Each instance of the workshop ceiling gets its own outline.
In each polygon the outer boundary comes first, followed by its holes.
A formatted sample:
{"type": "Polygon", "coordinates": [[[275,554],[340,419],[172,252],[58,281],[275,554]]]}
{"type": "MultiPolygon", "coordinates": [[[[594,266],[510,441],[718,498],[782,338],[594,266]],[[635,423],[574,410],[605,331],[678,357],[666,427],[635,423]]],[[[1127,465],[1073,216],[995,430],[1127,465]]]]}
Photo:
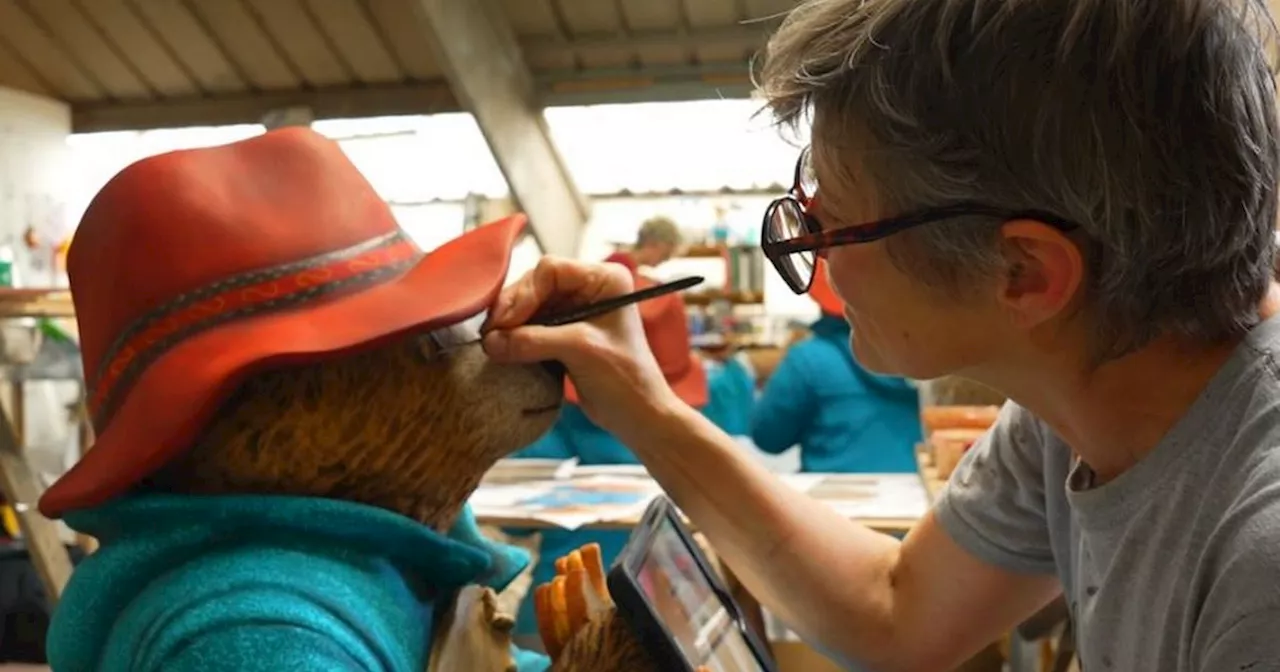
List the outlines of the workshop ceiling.
{"type": "MultiPolygon", "coordinates": [[[[413,0],[0,0],[0,85],[52,96],[71,103],[76,132],[259,122],[269,112],[291,107],[310,106],[317,119],[458,111],[413,0]]],[[[750,90],[747,63],[795,0],[493,0],[506,13],[545,105],[580,104],[745,96],[750,90]]]]}

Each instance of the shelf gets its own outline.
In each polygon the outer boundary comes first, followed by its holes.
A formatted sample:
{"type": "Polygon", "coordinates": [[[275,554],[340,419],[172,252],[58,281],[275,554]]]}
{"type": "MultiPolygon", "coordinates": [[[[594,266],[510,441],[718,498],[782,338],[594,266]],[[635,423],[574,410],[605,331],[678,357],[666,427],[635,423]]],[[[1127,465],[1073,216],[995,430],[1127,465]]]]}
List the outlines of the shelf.
{"type": "Polygon", "coordinates": [[[26,289],[2,288],[0,292],[0,318],[44,317],[55,318],[72,318],[75,314],[70,292],[62,289],[26,289]]]}
{"type": "Polygon", "coordinates": [[[738,305],[758,305],[763,303],[763,292],[747,291],[729,291],[713,289],[694,292],[688,292],[683,295],[686,305],[697,306],[703,306],[722,301],[738,305]]]}
{"type": "Polygon", "coordinates": [[[778,343],[752,338],[732,339],[728,341],[724,339],[702,339],[694,341],[693,347],[701,350],[714,351],[722,350],[731,346],[738,350],[758,350],[779,349],[783,347],[778,343]]]}
{"type": "Polygon", "coordinates": [[[752,245],[720,245],[694,244],[689,246],[680,253],[672,257],[677,259],[718,258],[724,257],[729,251],[736,250],[755,250],[759,247],[752,245]]]}
{"type": "Polygon", "coordinates": [[[673,258],[680,259],[691,259],[722,258],[728,249],[720,246],[698,245],[691,245],[681,253],[674,256],[673,258]]]}

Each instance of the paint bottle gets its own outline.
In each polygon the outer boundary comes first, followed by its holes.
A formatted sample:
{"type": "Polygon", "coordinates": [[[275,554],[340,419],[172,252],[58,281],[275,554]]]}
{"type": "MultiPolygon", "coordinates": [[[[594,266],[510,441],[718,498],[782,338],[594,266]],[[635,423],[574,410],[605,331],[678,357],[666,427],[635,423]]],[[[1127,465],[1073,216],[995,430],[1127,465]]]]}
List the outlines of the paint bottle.
{"type": "Polygon", "coordinates": [[[15,256],[11,244],[0,245],[0,287],[4,287],[9,288],[14,287],[14,262],[15,256]]]}

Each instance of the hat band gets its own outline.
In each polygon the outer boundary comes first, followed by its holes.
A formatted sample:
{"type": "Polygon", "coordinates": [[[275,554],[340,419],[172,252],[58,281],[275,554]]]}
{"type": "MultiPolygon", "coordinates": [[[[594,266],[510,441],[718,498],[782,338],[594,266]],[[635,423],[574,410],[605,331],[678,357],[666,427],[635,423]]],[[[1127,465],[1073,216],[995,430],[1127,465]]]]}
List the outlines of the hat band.
{"type": "Polygon", "coordinates": [[[106,426],[123,396],[146,367],[175,345],[199,333],[230,322],[290,308],[344,291],[354,291],[378,284],[400,273],[417,261],[422,253],[402,232],[397,231],[339,250],[278,266],[246,272],[183,294],[131,323],[116,340],[103,358],[89,387],[92,391],[88,401],[95,428],[100,431],[106,426]]]}

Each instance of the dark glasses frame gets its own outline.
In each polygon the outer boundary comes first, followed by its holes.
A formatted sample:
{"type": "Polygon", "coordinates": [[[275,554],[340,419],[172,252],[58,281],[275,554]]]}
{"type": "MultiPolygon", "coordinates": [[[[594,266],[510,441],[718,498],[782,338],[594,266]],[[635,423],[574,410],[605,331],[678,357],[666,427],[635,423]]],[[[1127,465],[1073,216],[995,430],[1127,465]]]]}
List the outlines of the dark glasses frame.
{"type": "Polygon", "coordinates": [[[813,281],[814,265],[810,264],[807,281],[793,276],[786,256],[809,252],[815,253],[833,247],[874,242],[912,228],[939,221],[961,217],[977,216],[1008,221],[1019,219],[1033,219],[1065,232],[1078,228],[1075,223],[1046,211],[1031,209],[1021,210],[998,207],[976,202],[962,202],[928,208],[902,215],[825,231],[816,218],[808,210],[808,205],[816,195],[804,193],[802,175],[810,150],[806,146],[798,159],[792,188],[784,195],[774,200],[766,207],[762,223],[761,250],[795,294],[805,293],[813,281]],[[777,240],[770,225],[780,208],[788,208],[793,219],[800,223],[806,233],[784,240],[777,240]]]}

